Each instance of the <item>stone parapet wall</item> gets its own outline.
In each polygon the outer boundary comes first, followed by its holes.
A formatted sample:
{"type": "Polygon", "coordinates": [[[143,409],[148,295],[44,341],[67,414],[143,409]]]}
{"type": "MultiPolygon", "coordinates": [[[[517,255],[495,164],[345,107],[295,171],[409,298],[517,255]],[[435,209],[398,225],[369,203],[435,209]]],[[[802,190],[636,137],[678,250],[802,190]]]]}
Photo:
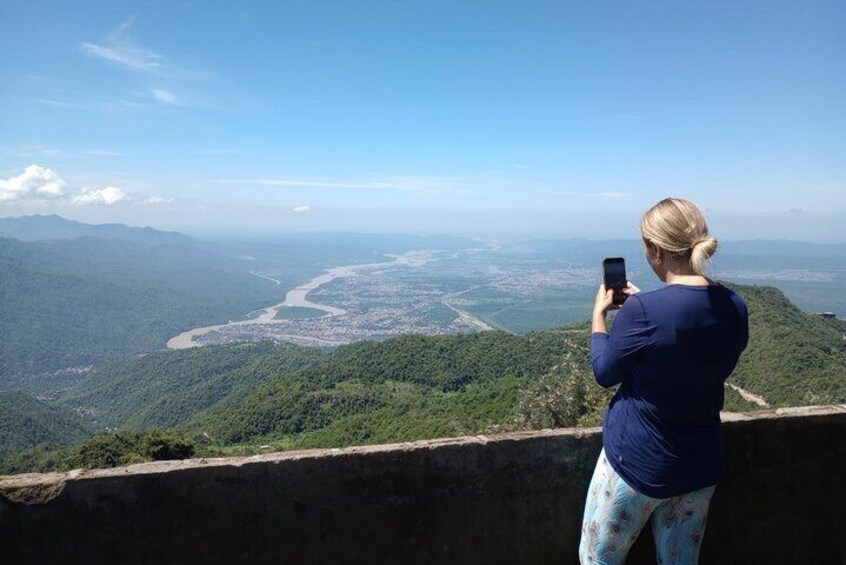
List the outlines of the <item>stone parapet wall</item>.
{"type": "MultiPolygon", "coordinates": [[[[307,450],[249,457],[150,463],[106,470],[0,477],[0,555],[3,563],[130,564],[134,563],[271,564],[576,564],[580,524],[587,485],[602,443],[599,428],[549,430],[338,449],[307,450]]],[[[723,424],[732,471],[714,494],[701,563],[846,563],[846,406],[825,406],[725,415],[723,424]]],[[[655,563],[648,529],[638,541],[627,563],[655,563]]]]}

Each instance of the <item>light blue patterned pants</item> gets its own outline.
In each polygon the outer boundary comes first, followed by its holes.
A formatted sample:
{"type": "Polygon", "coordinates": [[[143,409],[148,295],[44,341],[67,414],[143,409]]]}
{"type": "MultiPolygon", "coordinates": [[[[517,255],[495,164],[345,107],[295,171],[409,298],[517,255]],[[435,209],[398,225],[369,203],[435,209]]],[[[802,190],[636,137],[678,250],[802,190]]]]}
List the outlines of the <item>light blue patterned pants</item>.
{"type": "Polygon", "coordinates": [[[705,529],[709,505],[715,486],[710,486],[697,491],[666,499],[651,498],[635,491],[610,467],[603,448],[600,454],[588,491],[582,527],[579,555],[581,565],[610,565],[623,564],[629,550],[651,516],[658,565],[695,565],[698,561],[699,552],[705,529]]]}

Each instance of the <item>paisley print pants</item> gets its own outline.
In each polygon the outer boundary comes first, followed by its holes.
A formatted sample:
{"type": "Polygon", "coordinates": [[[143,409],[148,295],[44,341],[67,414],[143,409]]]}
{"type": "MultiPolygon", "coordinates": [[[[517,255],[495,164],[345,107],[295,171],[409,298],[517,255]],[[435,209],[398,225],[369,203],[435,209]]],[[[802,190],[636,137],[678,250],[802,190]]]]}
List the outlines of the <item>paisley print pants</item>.
{"type": "Polygon", "coordinates": [[[698,561],[699,552],[705,529],[709,505],[715,486],[711,486],[689,493],[666,499],[651,498],[637,492],[624,482],[608,463],[603,449],[599,456],[589,488],[584,513],[579,551],[580,564],[585,565],[610,565],[623,564],[631,546],[648,520],[652,519],[652,527],[659,565],[695,565],[698,561]]]}

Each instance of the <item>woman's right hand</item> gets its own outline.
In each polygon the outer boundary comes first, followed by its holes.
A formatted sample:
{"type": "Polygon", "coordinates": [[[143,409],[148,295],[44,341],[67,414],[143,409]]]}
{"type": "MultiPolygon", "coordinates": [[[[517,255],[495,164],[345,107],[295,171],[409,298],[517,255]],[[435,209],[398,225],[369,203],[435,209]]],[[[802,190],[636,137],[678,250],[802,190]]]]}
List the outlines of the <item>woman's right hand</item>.
{"type": "Polygon", "coordinates": [[[623,290],[624,293],[628,295],[632,295],[637,293],[640,292],[640,289],[634,285],[629,281],[627,281],[627,286],[623,290]]]}

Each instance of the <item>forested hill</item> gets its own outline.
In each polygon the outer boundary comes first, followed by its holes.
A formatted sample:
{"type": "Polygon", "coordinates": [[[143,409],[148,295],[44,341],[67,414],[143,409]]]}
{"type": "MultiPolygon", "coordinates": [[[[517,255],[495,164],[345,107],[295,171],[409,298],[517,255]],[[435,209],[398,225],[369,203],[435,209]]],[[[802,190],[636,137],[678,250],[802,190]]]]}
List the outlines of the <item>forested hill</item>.
{"type": "Polygon", "coordinates": [[[123,361],[91,373],[61,396],[62,404],[87,411],[95,417],[99,426],[145,428],[178,426],[188,421],[200,412],[215,406],[224,407],[232,404],[247,394],[262,382],[274,376],[316,364],[337,354],[339,350],[312,348],[262,342],[207,347],[155,353],[123,361]]]}
{"type": "Polygon", "coordinates": [[[66,444],[81,440],[92,434],[94,427],[74,412],[62,406],[49,405],[29,395],[19,391],[0,391],[0,455],[15,452],[41,443],[66,444]]]}
{"type": "Polygon", "coordinates": [[[2,301],[0,320],[0,388],[10,388],[23,376],[75,366],[106,362],[161,348],[169,338],[190,327],[223,321],[267,304],[278,298],[280,290],[272,283],[249,274],[249,266],[245,261],[214,252],[188,238],[153,235],[146,239],[136,236],[130,239],[90,237],[25,242],[15,239],[0,239],[0,294],[2,301]]]}
{"type": "Polygon", "coordinates": [[[186,428],[212,437],[224,443],[239,443],[266,436],[292,439],[303,445],[393,441],[481,432],[485,427],[509,424],[515,415],[518,386],[539,377],[558,365],[567,352],[582,351],[587,339],[586,327],[566,331],[545,330],[522,337],[499,331],[449,336],[408,335],[381,342],[364,343],[346,355],[297,371],[274,375],[233,405],[214,409],[193,419],[186,428]]]}
{"type": "Polygon", "coordinates": [[[846,324],[841,320],[823,318],[819,315],[805,313],[790,302],[779,289],[766,286],[745,286],[723,283],[741,293],[747,303],[750,322],[750,343],[730,380],[750,391],[762,396],[771,404],[778,406],[846,403],[846,324]]]}
{"type": "Polygon", "coordinates": [[[154,241],[176,243],[192,243],[191,238],[178,232],[166,232],[147,227],[139,228],[114,223],[108,224],[88,224],[63,218],[57,215],[33,215],[18,217],[0,218],[0,237],[11,238],[23,241],[54,240],[61,239],[73,239],[81,237],[111,238],[149,242],[154,241]]]}
{"type": "MultiPolygon", "coordinates": [[[[388,442],[542,427],[597,424],[611,394],[596,385],[588,364],[589,326],[582,324],[518,336],[499,331],[447,336],[407,335],[384,341],[367,341],[327,350],[266,343],[208,347],[188,351],[160,352],[116,364],[92,373],[58,399],[66,407],[93,414],[101,426],[144,428],[171,427],[204,454],[249,453],[266,443],[273,449],[388,442]]],[[[730,285],[746,299],[750,313],[750,344],[731,380],[777,406],[846,402],[846,360],[842,322],[801,312],[773,288],[730,285]]],[[[64,458],[52,451],[47,464],[37,450],[9,463],[4,469],[56,468],[64,458]]],[[[726,389],[726,410],[748,410],[758,408],[742,400],[732,389],[726,389]]]]}

